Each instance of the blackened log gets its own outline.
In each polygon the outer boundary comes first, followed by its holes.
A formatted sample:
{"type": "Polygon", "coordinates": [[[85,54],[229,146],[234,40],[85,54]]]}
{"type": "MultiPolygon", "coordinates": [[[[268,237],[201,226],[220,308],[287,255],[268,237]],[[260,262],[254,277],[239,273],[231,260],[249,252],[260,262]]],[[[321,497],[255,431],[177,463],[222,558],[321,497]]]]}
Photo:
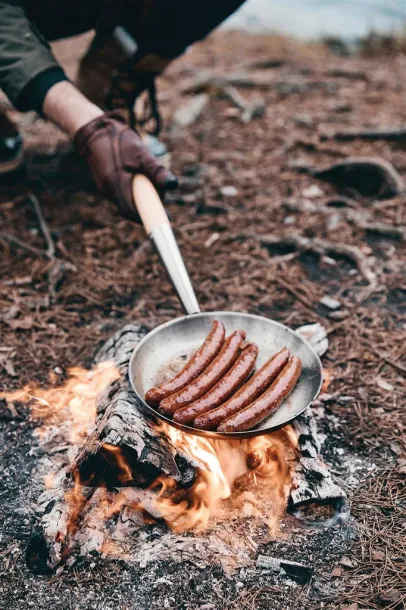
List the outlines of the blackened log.
{"type": "Polygon", "coordinates": [[[330,472],[320,453],[321,449],[316,426],[311,409],[307,409],[292,425],[298,437],[297,459],[288,502],[288,511],[294,514],[297,518],[310,524],[329,526],[340,520],[344,520],[350,515],[345,491],[334,482],[330,472]]]}
{"type": "MultiPolygon", "coordinates": [[[[328,467],[321,456],[321,445],[312,411],[309,407],[305,412],[294,421],[292,425],[298,438],[297,459],[288,501],[288,510],[299,519],[309,524],[331,526],[339,520],[345,520],[349,514],[349,508],[346,494],[343,489],[334,482],[328,467]]],[[[311,344],[321,358],[328,349],[328,341],[325,329],[319,324],[312,324],[301,328],[296,331],[311,344]]]]}
{"type": "MultiPolygon", "coordinates": [[[[142,490],[160,476],[169,476],[179,483],[179,488],[187,488],[195,480],[198,464],[175,448],[165,434],[159,431],[155,421],[148,417],[140,407],[127,379],[128,365],[133,349],[148,330],[138,325],[132,324],[126,326],[109,339],[96,355],[94,363],[113,360],[122,375],[121,379],[110,384],[100,397],[97,406],[97,420],[94,429],[68,469],[64,468],[54,477],[51,487],[42,493],[36,504],[38,519],[26,551],[27,566],[37,573],[49,572],[65,560],[77,542],[75,535],[82,522],[87,504],[99,485],[104,485],[116,493],[118,487],[127,486],[127,493],[131,495],[131,489],[141,498],[150,492],[142,490]],[[119,448],[120,454],[124,456],[131,476],[124,478],[113,448],[119,448]],[[69,500],[77,480],[82,485],[76,486],[74,503],[69,500]]],[[[147,506],[152,500],[147,496],[147,506]]]]}
{"type": "Polygon", "coordinates": [[[171,476],[183,486],[187,486],[194,481],[197,465],[173,446],[167,436],[160,431],[156,421],[149,416],[132,390],[128,380],[128,363],[134,348],[146,333],[146,329],[138,325],[132,324],[126,326],[115,334],[101,349],[96,356],[95,363],[109,360],[114,361],[122,375],[122,379],[114,382],[105,391],[98,404],[98,422],[74,461],[70,470],[85,485],[98,486],[102,484],[109,486],[128,486],[147,487],[159,476],[171,476]],[[121,456],[125,458],[126,469],[124,474],[120,466],[121,456]],[[120,448],[120,453],[115,452],[115,448],[120,448]]]}

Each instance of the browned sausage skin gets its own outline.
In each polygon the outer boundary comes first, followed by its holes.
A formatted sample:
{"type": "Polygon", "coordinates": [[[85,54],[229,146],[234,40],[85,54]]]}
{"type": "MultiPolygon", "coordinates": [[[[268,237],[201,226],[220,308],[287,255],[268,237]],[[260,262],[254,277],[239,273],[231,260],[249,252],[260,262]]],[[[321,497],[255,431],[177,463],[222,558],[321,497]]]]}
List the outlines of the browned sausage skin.
{"type": "Polygon", "coordinates": [[[248,382],[244,385],[228,400],[215,409],[211,410],[196,417],[193,423],[194,427],[201,429],[210,430],[216,429],[219,424],[239,411],[251,403],[266,390],[287,364],[290,356],[289,350],[285,347],[266,362],[252,377],[248,382]]]}
{"type": "Polygon", "coordinates": [[[245,331],[237,330],[227,338],[220,352],[204,371],[193,381],[178,392],[164,399],[159,406],[159,410],[166,415],[172,415],[178,409],[187,405],[202,396],[216,384],[224,375],[236,360],[242,343],[245,338],[245,331]]]}
{"type": "Polygon", "coordinates": [[[300,376],[302,367],[300,359],[295,356],[290,359],[288,363],[269,388],[257,399],[252,403],[223,422],[218,428],[218,432],[238,432],[248,430],[261,422],[276,410],[288,396],[295,386],[300,376]]]}
{"type": "Polygon", "coordinates": [[[253,344],[248,344],[241,352],[233,366],[229,370],[208,392],[198,399],[186,406],[176,411],[173,416],[173,420],[186,425],[191,424],[198,415],[202,414],[211,409],[215,408],[226,400],[242,385],[254,368],[256,359],[258,354],[258,347],[253,344]]]}
{"type": "Polygon", "coordinates": [[[207,337],[202,345],[188,361],[182,370],[172,379],[148,390],[145,397],[146,402],[150,405],[156,407],[166,397],[177,392],[190,383],[200,375],[217,355],[224,343],[225,333],[224,325],[220,322],[215,320],[207,337]]]}

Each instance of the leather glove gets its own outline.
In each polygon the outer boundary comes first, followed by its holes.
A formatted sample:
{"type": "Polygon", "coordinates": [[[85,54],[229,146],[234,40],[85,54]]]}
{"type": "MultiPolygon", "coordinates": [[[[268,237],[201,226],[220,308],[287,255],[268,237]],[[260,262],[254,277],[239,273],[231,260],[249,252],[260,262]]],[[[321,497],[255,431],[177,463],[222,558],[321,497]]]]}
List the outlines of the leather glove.
{"type": "Polygon", "coordinates": [[[124,216],[133,220],[140,221],[135,207],[132,192],[132,182],[135,174],[145,174],[159,191],[176,188],[177,180],[175,176],[158,162],[147,150],[138,134],[129,127],[119,111],[114,111],[106,113],[90,122],[78,130],[74,137],[74,144],[79,154],[85,157],[95,182],[102,195],[116,204],[120,213],[124,216]]]}

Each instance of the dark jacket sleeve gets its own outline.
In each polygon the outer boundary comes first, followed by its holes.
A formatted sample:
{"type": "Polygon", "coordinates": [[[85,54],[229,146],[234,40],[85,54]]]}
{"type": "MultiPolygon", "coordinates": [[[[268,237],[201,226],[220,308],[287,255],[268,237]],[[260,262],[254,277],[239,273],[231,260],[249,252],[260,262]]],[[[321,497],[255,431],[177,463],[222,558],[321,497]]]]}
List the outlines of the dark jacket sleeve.
{"type": "Polygon", "coordinates": [[[27,17],[21,5],[16,0],[0,0],[0,87],[17,109],[24,110],[34,109],[40,112],[42,108],[42,103],[47,91],[52,85],[61,80],[66,80],[66,76],[54,57],[49,45],[35,26],[27,17]]]}

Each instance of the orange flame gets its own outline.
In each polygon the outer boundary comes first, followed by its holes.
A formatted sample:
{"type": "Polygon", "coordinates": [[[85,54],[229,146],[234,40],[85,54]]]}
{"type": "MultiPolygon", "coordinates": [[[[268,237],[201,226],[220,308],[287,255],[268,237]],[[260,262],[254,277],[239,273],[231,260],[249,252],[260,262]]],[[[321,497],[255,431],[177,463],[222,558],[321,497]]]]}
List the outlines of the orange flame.
{"type": "MultiPolygon", "coordinates": [[[[291,479],[296,435],[290,426],[274,433],[240,441],[215,440],[186,434],[169,425],[159,424],[160,429],[169,439],[172,445],[199,465],[196,480],[190,488],[184,489],[171,477],[159,477],[148,490],[137,490],[131,486],[137,478],[121,449],[111,444],[103,444],[103,453],[120,474],[120,490],[104,490],[88,493],[78,478],[64,497],[70,512],[67,531],[71,537],[83,522],[104,523],[125,510],[135,511],[147,519],[155,518],[159,515],[176,532],[191,530],[202,532],[213,522],[225,522],[245,516],[257,516],[268,523],[271,532],[277,533],[280,516],[285,509],[291,479]]],[[[112,362],[100,363],[91,370],[74,367],[69,370],[69,377],[62,386],[45,389],[30,385],[14,392],[2,392],[0,396],[9,402],[24,401],[30,404],[33,417],[43,422],[40,432],[45,438],[51,427],[57,426],[66,431],[67,440],[75,446],[83,441],[91,424],[95,423],[97,398],[106,387],[121,375],[112,362]]],[[[52,487],[57,478],[51,473],[46,476],[46,488],[52,487]]],[[[104,540],[104,548],[108,548],[108,541],[104,540]]]]}
{"type": "Polygon", "coordinates": [[[332,373],[330,369],[324,367],[323,372],[323,381],[322,385],[321,392],[326,392],[332,380],[332,373]]]}
{"type": "MultiPolygon", "coordinates": [[[[113,381],[119,378],[120,374],[113,362],[104,362],[97,365],[90,371],[80,367],[73,367],[68,369],[69,377],[63,385],[45,389],[33,384],[26,385],[23,389],[7,392],[0,392],[0,398],[4,398],[8,403],[25,402],[30,404],[32,416],[36,419],[40,419],[48,425],[68,421],[72,424],[70,430],[69,441],[74,444],[83,441],[90,425],[94,423],[96,415],[96,400],[99,394],[113,381]]],[[[39,434],[44,433],[47,428],[39,428],[39,434]]]]}

